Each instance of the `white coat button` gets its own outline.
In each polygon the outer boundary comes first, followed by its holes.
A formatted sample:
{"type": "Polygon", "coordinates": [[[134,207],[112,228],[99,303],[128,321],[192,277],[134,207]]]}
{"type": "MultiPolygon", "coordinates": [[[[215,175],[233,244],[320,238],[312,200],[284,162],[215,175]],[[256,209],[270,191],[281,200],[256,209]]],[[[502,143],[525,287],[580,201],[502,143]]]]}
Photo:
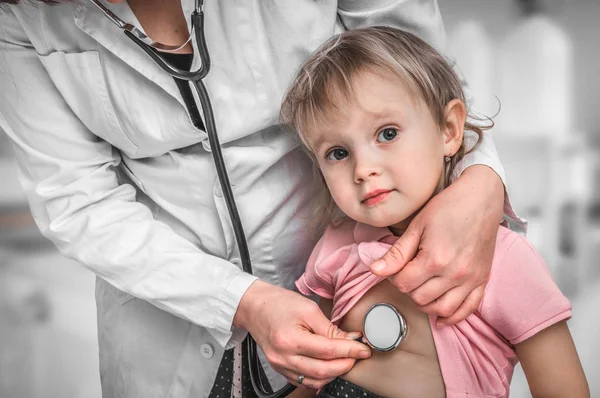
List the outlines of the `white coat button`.
{"type": "Polygon", "coordinates": [[[210,344],[206,343],[205,343],[200,346],[201,356],[206,359],[210,359],[213,357],[214,353],[213,347],[210,344]]]}

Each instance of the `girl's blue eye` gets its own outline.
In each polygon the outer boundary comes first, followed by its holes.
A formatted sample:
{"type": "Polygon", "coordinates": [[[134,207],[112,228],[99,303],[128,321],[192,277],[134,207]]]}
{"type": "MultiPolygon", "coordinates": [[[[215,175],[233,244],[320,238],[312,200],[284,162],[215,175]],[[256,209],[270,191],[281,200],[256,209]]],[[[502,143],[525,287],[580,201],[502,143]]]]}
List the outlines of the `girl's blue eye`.
{"type": "Polygon", "coordinates": [[[338,161],[343,159],[348,156],[348,152],[344,149],[340,148],[336,148],[327,153],[326,158],[331,161],[338,161]]]}
{"type": "Polygon", "coordinates": [[[394,128],[386,128],[384,129],[378,133],[377,137],[377,141],[380,142],[388,142],[396,138],[397,134],[397,130],[394,128]]]}

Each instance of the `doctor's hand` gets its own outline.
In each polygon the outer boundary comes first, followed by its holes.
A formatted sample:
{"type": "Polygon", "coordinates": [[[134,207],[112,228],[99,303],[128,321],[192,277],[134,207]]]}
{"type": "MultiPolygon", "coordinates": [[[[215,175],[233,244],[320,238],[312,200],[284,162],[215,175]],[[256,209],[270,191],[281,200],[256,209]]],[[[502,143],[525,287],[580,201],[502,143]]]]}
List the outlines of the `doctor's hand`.
{"type": "Polygon", "coordinates": [[[371,264],[371,271],[375,274],[386,277],[401,291],[408,294],[422,311],[438,317],[437,325],[457,323],[466,318],[479,307],[489,275],[500,221],[503,215],[504,189],[502,181],[494,171],[486,166],[477,165],[467,168],[456,181],[433,198],[410,223],[406,231],[383,257],[371,264]]]}
{"type": "Polygon", "coordinates": [[[336,377],[349,371],[357,359],[368,358],[371,354],[368,346],[353,340],[361,334],[344,332],[332,324],[322,312],[317,304],[295,292],[256,280],[245,293],[240,302],[233,322],[234,326],[246,329],[261,347],[273,369],[284,376],[293,384],[297,386],[298,375],[304,375],[303,386],[318,390],[336,377]]]}

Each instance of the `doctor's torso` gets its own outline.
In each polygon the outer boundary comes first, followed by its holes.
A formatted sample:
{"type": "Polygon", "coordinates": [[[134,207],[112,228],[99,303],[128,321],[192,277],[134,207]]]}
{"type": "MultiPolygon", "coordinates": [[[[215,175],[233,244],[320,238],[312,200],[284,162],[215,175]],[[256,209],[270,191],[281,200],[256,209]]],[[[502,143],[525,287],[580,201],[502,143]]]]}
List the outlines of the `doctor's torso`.
{"type": "MultiPolygon", "coordinates": [[[[123,160],[119,173],[122,182],[134,185],[138,191],[137,199],[149,206],[155,217],[207,252],[239,263],[232,227],[215,171],[206,133],[192,126],[174,81],[88,1],[77,4],[24,9],[19,18],[50,77],[70,108],[93,134],[110,143],[121,152],[123,160]]],[[[217,1],[205,3],[205,35],[211,59],[211,70],[205,81],[211,100],[225,159],[257,274],[266,280],[289,286],[302,269],[314,239],[307,234],[306,227],[312,175],[309,164],[291,135],[281,130],[277,123],[281,98],[295,71],[312,50],[338,30],[336,2],[310,2],[293,8],[286,2],[246,2],[217,1]]],[[[123,20],[141,27],[127,3],[108,6],[123,20]]],[[[188,20],[195,2],[183,1],[182,6],[188,20]]],[[[198,68],[196,56],[191,69],[198,68]]]]}

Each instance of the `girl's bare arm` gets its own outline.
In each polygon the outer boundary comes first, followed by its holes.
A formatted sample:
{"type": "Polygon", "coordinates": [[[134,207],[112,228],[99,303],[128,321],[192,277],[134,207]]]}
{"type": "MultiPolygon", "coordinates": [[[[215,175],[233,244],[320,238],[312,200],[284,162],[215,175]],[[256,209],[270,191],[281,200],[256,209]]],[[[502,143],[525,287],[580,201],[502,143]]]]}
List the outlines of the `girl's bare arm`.
{"type": "Polygon", "coordinates": [[[562,321],[545,329],[532,337],[515,346],[516,351],[527,379],[532,397],[537,398],[590,398],[590,393],[587,381],[566,321],[562,321]]]}

